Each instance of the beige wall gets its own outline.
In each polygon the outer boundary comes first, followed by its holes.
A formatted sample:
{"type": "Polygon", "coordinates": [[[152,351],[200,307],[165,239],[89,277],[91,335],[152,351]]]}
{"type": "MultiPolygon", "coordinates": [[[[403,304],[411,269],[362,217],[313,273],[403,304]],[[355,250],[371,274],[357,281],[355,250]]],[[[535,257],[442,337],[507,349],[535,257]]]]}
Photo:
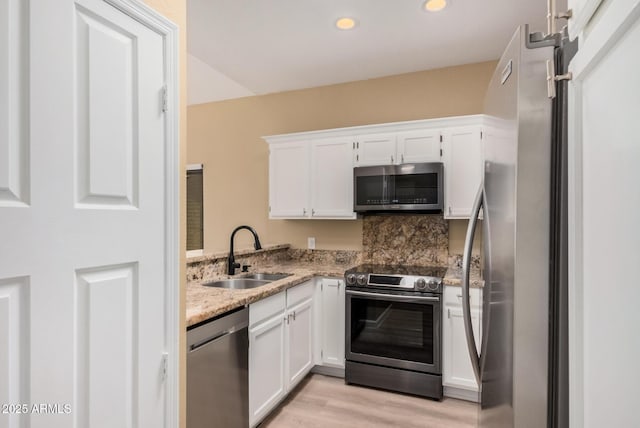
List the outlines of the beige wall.
{"type": "MultiPolygon", "coordinates": [[[[318,249],[361,249],[362,225],[361,220],[268,220],[268,147],[260,136],[341,127],[481,113],[485,90],[496,63],[492,61],[480,63],[302,90],[216,102],[189,107],[187,163],[204,163],[205,248],[209,250],[227,250],[230,231],[237,225],[248,224],[256,229],[264,243],[289,243],[298,248],[306,248],[307,237],[314,235],[318,249]]],[[[450,223],[453,252],[461,252],[460,236],[465,234],[466,221],[455,221],[450,223]]],[[[251,246],[250,235],[243,231],[237,238],[237,248],[251,246]]]]}
{"type": "MultiPolygon", "coordinates": [[[[187,79],[186,66],[186,0],[144,0],[147,4],[172,21],[179,27],[179,56],[180,64],[179,68],[180,86],[180,170],[185,171],[187,132],[186,120],[187,116],[186,111],[187,79]]],[[[185,296],[186,274],[186,263],[185,259],[186,249],[186,201],[185,196],[186,178],[185,174],[181,174],[180,191],[180,245],[179,254],[181,254],[180,267],[181,290],[180,301],[181,336],[178,350],[186,350],[185,296]]],[[[180,428],[186,428],[186,353],[182,352],[180,356],[180,428]]]]}

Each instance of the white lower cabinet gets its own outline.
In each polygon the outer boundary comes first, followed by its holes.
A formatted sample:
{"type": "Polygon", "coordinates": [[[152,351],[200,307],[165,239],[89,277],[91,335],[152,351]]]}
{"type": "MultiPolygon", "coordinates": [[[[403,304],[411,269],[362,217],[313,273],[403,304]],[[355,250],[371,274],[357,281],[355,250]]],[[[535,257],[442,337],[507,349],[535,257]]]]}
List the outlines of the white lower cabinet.
{"type": "MultiPolygon", "coordinates": [[[[444,395],[472,401],[478,401],[478,393],[479,389],[476,381],[469,356],[464,326],[462,307],[462,292],[461,287],[447,286],[444,294],[442,360],[443,358],[443,377],[444,395]]],[[[479,350],[481,335],[481,289],[470,289],[470,301],[472,324],[477,346],[479,350]]]]}
{"type": "Polygon", "coordinates": [[[287,323],[286,346],[287,350],[286,355],[287,377],[287,390],[291,390],[313,367],[313,320],[312,299],[310,298],[287,310],[287,323]]]}
{"type": "Polygon", "coordinates": [[[321,333],[320,345],[321,343],[320,364],[324,366],[344,369],[345,365],[345,293],[344,280],[340,279],[326,278],[321,278],[321,282],[320,317],[321,333]]]}
{"type": "Polygon", "coordinates": [[[249,397],[250,425],[254,426],[262,420],[313,367],[313,305],[314,281],[311,280],[282,292],[250,305],[249,348],[249,397]]]}

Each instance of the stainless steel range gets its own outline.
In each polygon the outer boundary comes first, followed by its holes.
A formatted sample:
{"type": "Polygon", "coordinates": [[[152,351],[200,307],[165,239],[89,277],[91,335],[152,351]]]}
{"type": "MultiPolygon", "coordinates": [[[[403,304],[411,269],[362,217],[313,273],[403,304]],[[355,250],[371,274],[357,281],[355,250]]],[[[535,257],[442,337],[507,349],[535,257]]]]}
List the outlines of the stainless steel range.
{"type": "Polygon", "coordinates": [[[441,308],[442,280],[447,269],[440,267],[423,267],[360,265],[345,272],[346,292],[346,355],[345,382],[386,389],[438,399],[442,399],[441,342],[441,308]]]}

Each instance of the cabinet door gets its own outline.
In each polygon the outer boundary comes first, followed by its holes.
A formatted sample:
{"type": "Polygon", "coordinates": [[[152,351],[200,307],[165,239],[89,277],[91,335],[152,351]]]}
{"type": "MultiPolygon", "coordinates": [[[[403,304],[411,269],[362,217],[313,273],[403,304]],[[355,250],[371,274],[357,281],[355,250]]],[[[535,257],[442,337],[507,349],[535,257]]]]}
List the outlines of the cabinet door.
{"type": "MultiPolygon", "coordinates": [[[[476,382],[468,351],[463,320],[462,309],[458,307],[447,307],[445,310],[445,315],[443,331],[443,385],[471,390],[478,391],[478,386],[476,382]]],[[[480,333],[480,309],[471,309],[471,313],[472,323],[478,349],[481,340],[480,333]]]]}
{"type": "Polygon", "coordinates": [[[308,299],[293,307],[287,309],[287,348],[288,350],[286,362],[287,370],[287,390],[290,391],[311,369],[313,365],[313,346],[312,299],[308,299]]]}
{"type": "Polygon", "coordinates": [[[399,133],[397,136],[397,146],[398,156],[397,163],[437,162],[441,159],[440,151],[441,147],[441,135],[439,130],[421,130],[399,133]]]}
{"type": "Polygon", "coordinates": [[[353,141],[351,137],[318,140],[313,142],[311,148],[311,217],[316,218],[356,218],[353,209],[353,141]]]}
{"type": "Polygon", "coordinates": [[[482,155],[481,132],[480,127],[462,127],[446,129],[443,133],[443,156],[445,172],[445,218],[469,218],[476,193],[481,182],[482,172],[482,155]]]}
{"type": "Polygon", "coordinates": [[[249,397],[250,423],[252,427],[265,416],[269,411],[275,407],[286,392],[285,381],[285,315],[281,313],[260,324],[251,329],[249,333],[249,397]]]}
{"type": "Polygon", "coordinates": [[[345,296],[344,281],[336,279],[322,279],[322,288],[321,292],[322,300],[321,304],[322,310],[322,364],[340,368],[345,368],[345,296]]]}
{"type": "MultiPolygon", "coordinates": [[[[568,0],[568,5],[567,10],[572,10],[572,18],[567,21],[570,38],[575,39],[585,28],[602,2],[602,0],[568,0]]],[[[558,21],[557,25],[559,29],[564,21],[558,21]]],[[[557,10],[558,13],[565,12],[564,10],[557,10]]]]}
{"type": "Polygon", "coordinates": [[[396,153],[396,134],[370,134],[360,136],[356,138],[356,165],[360,166],[375,165],[387,165],[395,163],[397,158],[396,153]]]}
{"type": "Polygon", "coordinates": [[[308,154],[309,146],[307,142],[296,142],[292,143],[279,143],[270,145],[269,166],[269,218],[303,218],[308,216],[309,190],[308,174],[309,160],[308,154]]]}

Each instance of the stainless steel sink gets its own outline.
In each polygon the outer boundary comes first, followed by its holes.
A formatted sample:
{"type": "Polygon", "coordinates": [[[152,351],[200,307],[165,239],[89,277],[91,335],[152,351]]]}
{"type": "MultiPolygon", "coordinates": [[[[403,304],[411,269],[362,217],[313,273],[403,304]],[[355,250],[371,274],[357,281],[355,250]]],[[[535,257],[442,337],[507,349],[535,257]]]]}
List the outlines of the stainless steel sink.
{"type": "Polygon", "coordinates": [[[250,289],[265,285],[273,281],[271,280],[263,280],[244,278],[234,278],[232,279],[220,280],[205,282],[201,284],[204,286],[221,288],[232,289],[250,289]]]}
{"type": "Polygon", "coordinates": [[[293,274],[284,274],[264,273],[256,273],[244,276],[242,278],[257,280],[275,281],[278,280],[291,276],[293,274]]]}

